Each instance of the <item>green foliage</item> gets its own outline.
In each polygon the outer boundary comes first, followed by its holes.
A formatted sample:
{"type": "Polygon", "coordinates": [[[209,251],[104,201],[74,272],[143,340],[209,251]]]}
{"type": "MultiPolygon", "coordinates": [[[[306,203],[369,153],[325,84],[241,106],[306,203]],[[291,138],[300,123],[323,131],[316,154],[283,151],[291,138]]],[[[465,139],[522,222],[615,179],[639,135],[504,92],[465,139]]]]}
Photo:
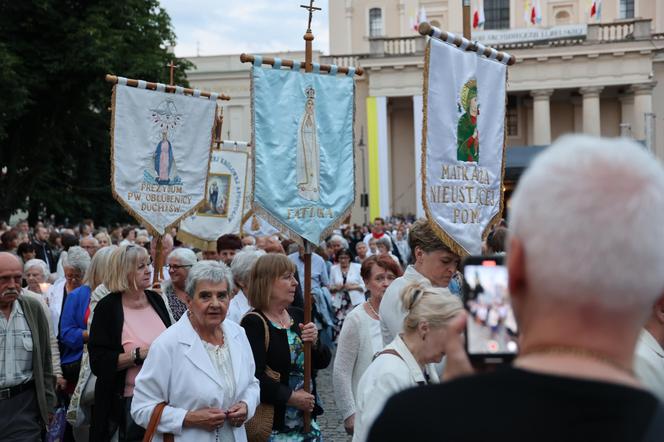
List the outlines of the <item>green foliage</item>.
{"type": "Polygon", "coordinates": [[[177,60],[166,48],[175,44],[175,37],[168,14],[159,5],[158,0],[0,0],[0,169],[7,167],[7,173],[0,172],[0,219],[6,219],[18,208],[28,209],[33,220],[39,215],[55,215],[60,222],[67,218],[74,222],[88,216],[103,224],[130,219],[112,196],[110,185],[110,103],[112,86],[103,79],[107,73],[133,78],[169,83],[169,61],[176,63],[175,83],[188,87],[184,72],[193,66],[185,60],[177,60]]]}

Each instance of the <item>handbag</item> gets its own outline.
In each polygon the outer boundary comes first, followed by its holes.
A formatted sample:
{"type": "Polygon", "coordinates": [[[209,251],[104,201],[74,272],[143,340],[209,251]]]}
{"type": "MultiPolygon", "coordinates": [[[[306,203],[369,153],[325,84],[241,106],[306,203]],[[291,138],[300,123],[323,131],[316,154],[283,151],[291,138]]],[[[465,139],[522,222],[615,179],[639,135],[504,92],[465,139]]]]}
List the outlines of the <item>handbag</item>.
{"type": "MultiPolygon", "coordinates": [[[[143,442],[151,442],[153,438],[162,415],[163,411],[167,404],[166,402],[161,402],[155,406],[152,413],[147,427],[143,438],[143,442]]],[[[163,442],[174,442],[174,435],[170,433],[164,433],[163,436],[163,442]]]]}
{"type": "Polygon", "coordinates": [[[65,404],[67,400],[58,392],[58,404],[54,414],[53,418],[49,424],[46,432],[44,436],[44,442],[58,442],[63,440],[67,421],[66,420],[66,416],[67,408],[65,404]]]}
{"type": "MultiPolygon", "coordinates": [[[[247,438],[249,442],[267,442],[272,432],[274,416],[274,405],[261,402],[256,409],[253,417],[245,423],[245,427],[247,438]]],[[[270,338],[268,326],[264,318],[259,314],[255,312],[248,312],[245,316],[253,314],[259,317],[263,323],[264,329],[265,351],[268,351],[270,338]]],[[[265,370],[265,374],[276,382],[280,382],[280,374],[266,366],[265,370]]]]}

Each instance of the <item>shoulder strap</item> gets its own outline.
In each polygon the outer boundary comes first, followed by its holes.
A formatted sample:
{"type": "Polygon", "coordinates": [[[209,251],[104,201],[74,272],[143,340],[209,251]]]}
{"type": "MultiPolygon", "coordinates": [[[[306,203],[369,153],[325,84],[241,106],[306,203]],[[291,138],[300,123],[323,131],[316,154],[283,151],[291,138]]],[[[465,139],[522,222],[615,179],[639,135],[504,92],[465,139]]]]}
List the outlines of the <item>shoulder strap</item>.
{"type": "Polygon", "coordinates": [[[642,442],[654,442],[661,441],[664,434],[664,404],[659,400],[655,412],[652,417],[651,422],[646,432],[642,442]]]}
{"type": "Polygon", "coordinates": [[[403,358],[396,350],[392,349],[386,349],[384,350],[379,352],[375,354],[373,358],[374,360],[380,356],[381,355],[385,354],[389,354],[397,357],[403,361],[404,360],[403,358]]]}
{"type": "Polygon", "coordinates": [[[254,315],[260,318],[263,323],[264,327],[264,332],[265,350],[267,353],[269,346],[270,338],[268,325],[265,319],[262,315],[255,311],[250,311],[244,315],[245,317],[250,315],[254,315]]]}
{"type": "Polygon", "coordinates": [[[148,425],[144,434],[143,442],[151,442],[156,431],[161,418],[161,416],[166,405],[166,402],[162,402],[157,404],[154,408],[149,421],[148,425]]]}

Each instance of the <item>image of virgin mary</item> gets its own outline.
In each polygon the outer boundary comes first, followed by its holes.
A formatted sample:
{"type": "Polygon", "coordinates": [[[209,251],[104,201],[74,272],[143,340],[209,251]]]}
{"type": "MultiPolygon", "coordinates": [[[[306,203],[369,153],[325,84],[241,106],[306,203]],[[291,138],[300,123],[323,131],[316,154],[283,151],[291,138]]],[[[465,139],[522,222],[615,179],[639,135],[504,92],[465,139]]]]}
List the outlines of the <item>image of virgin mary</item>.
{"type": "Polygon", "coordinates": [[[317,136],[317,130],[314,101],[315,97],[315,91],[312,87],[308,87],[305,92],[306,96],[305,108],[299,124],[296,166],[298,195],[303,198],[310,201],[319,201],[320,166],[320,157],[319,146],[317,136]]]}
{"type": "Polygon", "coordinates": [[[167,185],[172,184],[171,181],[174,175],[175,167],[172,144],[167,138],[167,133],[165,130],[162,134],[162,140],[157,145],[154,156],[154,166],[156,174],[155,181],[160,185],[167,185]]]}
{"type": "Polygon", "coordinates": [[[467,162],[479,162],[479,143],[478,124],[479,108],[477,98],[477,83],[474,78],[467,81],[461,89],[460,93],[459,108],[464,112],[459,119],[457,125],[457,160],[467,162]]]}

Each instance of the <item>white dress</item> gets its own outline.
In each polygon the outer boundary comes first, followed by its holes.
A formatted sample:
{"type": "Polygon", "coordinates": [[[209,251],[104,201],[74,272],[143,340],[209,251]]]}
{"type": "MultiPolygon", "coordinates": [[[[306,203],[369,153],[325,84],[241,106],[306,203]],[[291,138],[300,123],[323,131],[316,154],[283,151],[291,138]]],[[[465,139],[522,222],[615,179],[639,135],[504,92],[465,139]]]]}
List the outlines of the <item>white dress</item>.
{"type": "MultiPolygon", "coordinates": [[[[234,376],[230,353],[228,346],[225,339],[223,345],[216,345],[203,341],[203,345],[219,375],[219,378],[223,386],[224,395],[222,401],[223,411],[233,406],[232,399],[235,395],[235,389],[234,376]]],[[[218,431],[218,440],[225,441],[234,442],[235,440],[232,427],[230,422],[226,422],[218,431]]]]}

